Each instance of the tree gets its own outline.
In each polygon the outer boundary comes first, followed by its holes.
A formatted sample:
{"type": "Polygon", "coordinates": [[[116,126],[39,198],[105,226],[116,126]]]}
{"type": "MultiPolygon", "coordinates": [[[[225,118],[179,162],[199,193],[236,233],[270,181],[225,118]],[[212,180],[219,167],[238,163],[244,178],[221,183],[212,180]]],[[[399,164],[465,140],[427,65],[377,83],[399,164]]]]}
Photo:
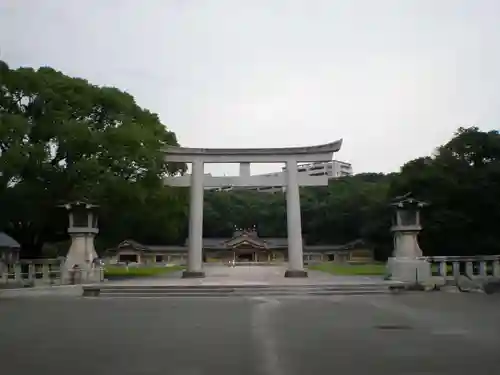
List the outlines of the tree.
{"type": "Polygon", "coordinates": [[[0,61],[0,199],[1,225],[21,242],[25,256],[37,256],[45,240],[53,240],[64,233],[64,215],[58,214],[55,207],[58,202],[86,198],[97,202],[104,206],[102,211],[111,213],[107,198],[117,207],[117,201],[131,203],[133,209],[147,200],[150,193],[162,187],[161,180],[165,174],[183,172],[186,166],[176,163],[165,164],[161,148],[167,145],[177,145],[175,134],[167,130],[156,115],[138,106],[132,96],[115,88],[94,86],[85,80],[69,77],[47,66],[36,70],[29,68],[10,69],[6,63],[0,61]]]}
{"type": "MultiPolygon", "coordinates": [[[[387,193],[392,176],[386,176],[382,174],[362,174],[354,176],[331,180],[329,185],[324,187],[305,187],[300,189],[301,199],[302,227],[304,237],[309,244],[341,244],[360,239],[364,239],[378,249],[383,249],[388,254],[387,246],[392,244],[389,228],[390,222],[387,193]]],[[[243,227],[257,226],[260,235],[264,237],[287,237],[285,193],[268,193],[236,190],[227,192],[218,192],[210,191],[205,194],[204,235],[208,237],[226,237],[232,234],[234,226],[243,227]]]]}
{"type": "Polygon", "coordinates": [[[286,216],[284,194],[280,192],[278,193],[265,193],[254,191],[237,190],[225,192],[208,191],[205,196],[204,231],[205,236],[222,237],[232,236],[235,227],[248,228],[256,226],[260,235],[266,237],[277,237],[286,235],[286,216]]]}
{"type": "Polygon", "coordinates": [[[391,192],[394,196],[411,190],[417,198],[430,202],[423,215],[425,225],[422,234],[422,248],[427,255],[453,255],[496,254],[500,253],[500,236],[496,228],[500,219],[500,203],[498,199],[500,195],[500,135],[496,132],[482,132],[476,127],[459,129],[452,140],[439,148],[433,157],[420,158],[403,165],[400,175],[391,186],[391,192]]]}

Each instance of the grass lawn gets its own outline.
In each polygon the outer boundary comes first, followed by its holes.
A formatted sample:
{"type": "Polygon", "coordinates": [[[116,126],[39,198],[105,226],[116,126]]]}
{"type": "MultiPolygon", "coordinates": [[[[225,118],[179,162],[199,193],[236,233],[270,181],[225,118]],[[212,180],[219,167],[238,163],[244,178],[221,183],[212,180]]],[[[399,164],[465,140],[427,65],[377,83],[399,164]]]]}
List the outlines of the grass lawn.
{"type": "Polygon", "coordinates": [[[325,272],[336,275],[363,275],[368,276],[375,275],[382,276],[386,274],[386,265],[382,263],[364,264],[347,264],[325,263],[318,264],[309,266],[309,270],[316,270],[325,272]]]}
{"type": "Polygon", "coordinates": [[[104,274],[105,278],[112,278],[145,277],[150,277],[177,271],[184,269],[184,267],[175,265],[176,266],[164,267],[135,267],[113,266],[105,266],[105,270],[104,274]]]}

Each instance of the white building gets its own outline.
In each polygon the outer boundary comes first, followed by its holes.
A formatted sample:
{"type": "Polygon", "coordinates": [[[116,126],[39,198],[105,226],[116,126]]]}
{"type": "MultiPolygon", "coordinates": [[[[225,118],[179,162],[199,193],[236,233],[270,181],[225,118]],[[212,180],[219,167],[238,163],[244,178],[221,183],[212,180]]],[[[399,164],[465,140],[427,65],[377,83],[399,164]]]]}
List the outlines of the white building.
{"type": "MultiPolygon", "coordinates": [[[[318,162],[298,165],[298,175],[319,176],[327,176],[331,179],[353,175],[352,165],[350,163],[334,160],[327,162],[318,162]]],[[[236,189],[255,190],[265,192],[274,192],[283,191],[284,187],[251,187],[247,188],[239,187],[236,189]]],[[[284,174],[287,168],[283,167],[282,171],[256,175],[254,176],[267,177],[265,176],[273,177],[277,177],[284,174]]],[[[208,188],[212,190],[225,191],[233,190],[233,186],[226,186],[219,188],[208,188]]]]}
{"type": "MultiPolygon", "coordinates": [[[[321,176],[326,175],[331,178],[335,178],[349,176],[353,174],[352,166],[350,163],[334,160],[327,162],[318,162],[298,165],[298,173],[304,173],[310,176],[321,176]]],[[[282,170],[283,172],[287,169],[283,166],[282,170]]]]}

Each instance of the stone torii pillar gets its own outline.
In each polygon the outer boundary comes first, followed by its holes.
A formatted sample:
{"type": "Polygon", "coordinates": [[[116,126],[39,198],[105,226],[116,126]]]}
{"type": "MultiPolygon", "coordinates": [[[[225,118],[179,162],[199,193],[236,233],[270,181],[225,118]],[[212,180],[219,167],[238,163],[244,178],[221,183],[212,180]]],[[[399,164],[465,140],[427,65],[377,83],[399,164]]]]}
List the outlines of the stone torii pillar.
{"type": "Polygon", "coordinates": [[[297,163],[302,162],[327,162],[332,160],[333,153],[338,151],[342,144],[342,139],[331,143],[316,146],[304,147],[258,149],[208,149],[196,148],[168,147],[164,150],[166,162],[192,163],[192,174],[188,181],[187,176],[167,177],[164,182],[168,185],[175,186],[190,186],[190,210],[187,269],[182,277],[204,277],[202,256],[203,222],[203,195],[204,187],[220,187],[224,186],[243,187],[269,187],[286,186],[289,267],[284,276],[289,277],[308,277],[303,265],[303,258],[299,186],[323,186],[328,185],[328,176],[311,176],[298,174],[297,163]],[[234,177],[216,177],[204,175],[204,163],[240,163],[240,176],[234,177]],[[252,163],[286,163],[286,171],[284,175],[268,176],[250,176],[250,165],[252,163]]]}
{"type": "Polygon", "coordinates": [[[203,205],[204,189],[203,185],[204,173],[204,164],[202,160],[194,160],[192,163],[192,169],[190,189],[189,229],[188,246],[188,253],[187,270],[184,271],[183,276],[185,278],[199,278],[204,277],[204,274],[202,266],[203,260],[202,250],[203,228],[203,205]]]}
{"type": "Polygon", "coordinates": [[[297,163],[295,160],[290,160],[286,162],[286,198],[287,220],[288,246],[288,252],[289,268],[285,273],[285,277],[307,277],[307,273],[304,269],[303,262],[303,249],[300,202],[298,178],[297,163]]]}

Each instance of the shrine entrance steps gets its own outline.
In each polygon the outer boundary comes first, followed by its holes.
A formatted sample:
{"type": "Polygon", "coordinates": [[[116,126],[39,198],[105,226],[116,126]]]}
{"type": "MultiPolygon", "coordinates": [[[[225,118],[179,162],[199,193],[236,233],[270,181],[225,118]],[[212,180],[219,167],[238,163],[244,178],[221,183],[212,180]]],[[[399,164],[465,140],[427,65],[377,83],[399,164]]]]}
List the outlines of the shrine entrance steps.
{"type": "Polygon", "coordinates": [[[401,292],[403,287],[400,283],[394,282],[385,282],[373,283],[362,284],[347,284],[329,285],[323,284],[313,285],[309,284],[303,285],[260,285],[256,284],[244,285],[136,285],[107,285],[85,286],[83,289],[83,295],[87,297],[119,297],[126,298],[141,297],[158,298],[181,297],[241,297],[272,296],[318,296],[341,295],[386,294],[401,292]]]}

